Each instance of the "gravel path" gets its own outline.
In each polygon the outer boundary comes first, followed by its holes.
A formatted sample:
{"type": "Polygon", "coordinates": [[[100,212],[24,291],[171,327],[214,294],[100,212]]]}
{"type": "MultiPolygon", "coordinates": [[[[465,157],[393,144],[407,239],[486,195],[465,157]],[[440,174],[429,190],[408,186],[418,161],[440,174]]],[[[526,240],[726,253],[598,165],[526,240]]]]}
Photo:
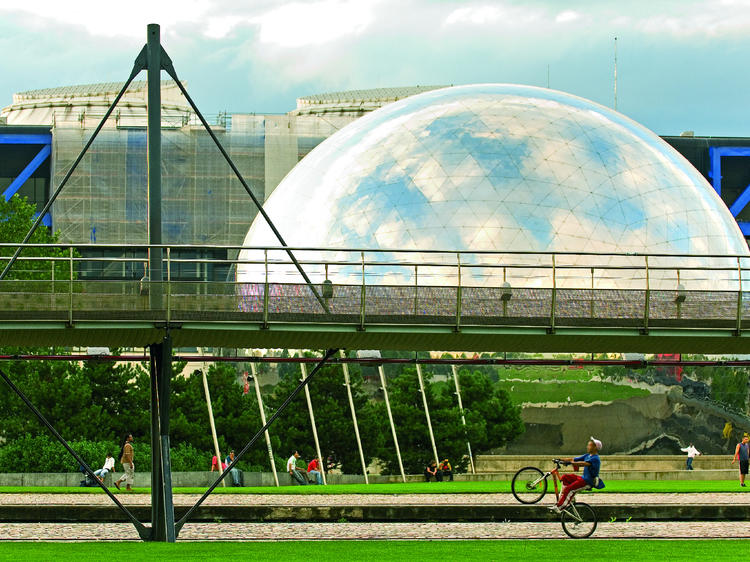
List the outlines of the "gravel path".
{"type": "MultiPolygon", "coordinates": [[[[232,541],[367,540],[469,540],[566,538],[559,523],[506,523],[206,523],[186,524],[178,540],[187,541],[225,540],[232,541]]],[[[624,523],[600,523],[593,538],[647,539],[651,538],[722,539],[750,538],[750,529],[746,522],[666,522],[624,523]]],[[[0,541],[14,540],[25,541],[63,541],[140,540],[132,525],[124,523],[96,524],[0,524],[0,541]]]]}
{"type": "MultiPolygon", "coordinates": [[[[181,540],[318,540],[387,539],[393,540],[565,538],[560,524],[517,522],[491,523],[188,523],[180,535],[181,540]]],[[[509,494],[452,494],[278,495],[223,494],[210,496],[205,505],[329,506],[361,504],[384,505],[516,505],[516,500],[509,494]]],[[[750,526],[745,522],[601,522],[594,536],[601,538],[750,538],[750,526]]],[[[0,541],[14,540],[37,541],[140,540],[131,524],[124,523],[94,524],[90,523],[0,523],[0,541]]],[[[625,505],[669,504],[673,505],[750,503],[750,495],[743,497],[733,493],[631,494],[592,494],[586,500],[593,505],[625,505]]],[[[111,505],[111,499],[101,494],[0,494],[0,505],[111,505]]],[[[150,495],[118,493],[118,498],[126,505],[149,505],[150,495]]],[[[176,506],[191,506],[200,496],[179,494],[174,496],[176,506]]],[[[552,494],[543,499],[543,504],[552,503],[552,494]]]]}
{"type": "MultiPolygon", "coordinates": [[[[516,505],[517,501],[509,494],[406,494],[316,495],[216,494],[209,496],[204,505],[320,506],[335,506],[359,504],[384,505],[516,505]]],[[[592,492],[578,497],[593,504],[606,505],[647,505],[651,504],[668,505],[720,504],[750,503],[750,494],[744,495],[729,493],[617,494],[592,492]]],[[[104,494],[0,494],[0,505],[109,505],[113,502],[104,494]]],[[[150,505],[150,495],[145,494],[129,495],[121,491],[116,497],[125,505],[150,505]]],[[[192,506],[200,495],[174,494],[175,506],[192,506]]],[[[549,492],[541,503],[552,503],[554,495],[549,492]]]]}

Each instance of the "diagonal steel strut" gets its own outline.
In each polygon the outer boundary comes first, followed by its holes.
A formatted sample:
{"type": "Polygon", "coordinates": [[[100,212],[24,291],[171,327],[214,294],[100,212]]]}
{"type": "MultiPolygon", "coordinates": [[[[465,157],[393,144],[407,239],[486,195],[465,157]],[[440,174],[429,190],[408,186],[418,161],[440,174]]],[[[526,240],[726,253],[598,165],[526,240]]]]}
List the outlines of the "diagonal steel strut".
{"type": "Polygon", "coordinates": [[[146,66],[146,55],[147,49],[145,45],[134,62],[133,68],[129,77],[101,120],[90,138],[77,157],[59,185],[49,199],[26,235],[3,270],[0,274],[0,280],[3,280],[19,256],[25,244],[29,241],[62,190],[113,111],[119,101],[126,91],[132,81],[146,66]]]}
{"type": "Polygon", "coordinates": [[[84,468],[87,475],[91,477],[96,483],[113,501],[125,514],[135,527],[142,540],[149,540],[151,536],[151,530],[139,521],[110,491],[95,475],[91,468],[75,450],[73,450],[63,437],[59,433],[18,387],[14,384],[4,371],[0,369],[0,376],[21,399],[34,414],[50,431],[53,435],[84,468]]]}
{"type": "Polygon", "coordinates": [[[283,412],[300,391],[306,386],[317,372],[324,366],[326,362],[338,352],[338,349],[328,349],[323,357],[315,366],[307,377],[303,379],[265,424],[235,457],[234,461],[228,465],[216,480],[196,503],[196,504],[187,511],[180,520],[175,523],[175,536],[177,536],[188,519],[194,512],[230,472],[241,458],[255,443],[259,438],[283,412]]]}
{"type": "Polygon", "coordinates": [[[170,58],[162,48],[161,58],[162,62],[162,67],[172,78],[200,120],[202,124],[231,168],[237,178],[253,201],[259,211],[281,244],[285,248],[288,255],[326,313],[330,313],[330,309],[290,249],[282,236],[264,209],[262,204],[253,192],[213,131],[180,81],[170,58]]]}

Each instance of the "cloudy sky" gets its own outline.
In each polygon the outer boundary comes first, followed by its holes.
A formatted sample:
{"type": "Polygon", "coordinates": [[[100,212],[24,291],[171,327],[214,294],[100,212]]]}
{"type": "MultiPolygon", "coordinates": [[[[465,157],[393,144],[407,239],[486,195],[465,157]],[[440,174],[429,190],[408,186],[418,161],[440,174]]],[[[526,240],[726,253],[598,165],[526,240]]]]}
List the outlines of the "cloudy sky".
{"type": "Polygon", "coordinates": [[[13,92],[53,86],[125,80],[145,39],[146,23],[162,24],[162,43],[204,113],[231,112],[283,113],[293,108],[297,96],[329,91],[423,84],[463,84],[481,82],[508,82],[548,86],[613,106],[614,40],[617,36],[618,109],[661,135],[693,130],[700,135],[750,136],[750,0],[594,0],[571,2],[548,0],[457,1],[453,0],[320,0],[292,2],[265,0],[129,0],[123,3],[94,0],[0,0],[0,106],[11,104],[13,92]]]}

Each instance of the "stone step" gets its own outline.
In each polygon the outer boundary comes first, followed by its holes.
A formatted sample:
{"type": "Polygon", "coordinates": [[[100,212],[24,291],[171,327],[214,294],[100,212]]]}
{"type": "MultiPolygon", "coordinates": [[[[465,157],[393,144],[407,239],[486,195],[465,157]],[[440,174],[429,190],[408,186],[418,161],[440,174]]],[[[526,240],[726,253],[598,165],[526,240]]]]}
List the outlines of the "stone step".
{"type": "MultiPolygon", "coordinates": [[[[686,466],[686,456],[663,455],[665,456],[649,455],[601,455],[602,470],[613,471],[675,471],[684,470],[686,466]]],[[[550,455],[478,455],[475,459],[475,467],[478,472],[494,472],[515,471],[524,466],[536,466],[544,470],[548,470],[554,467],[550,455]]],[[[731,465],[732,455],[702,455],[694,458],[693,465],[694,469],[712,470],[737,469],[737,464],[731,465]]],[[[563,458],[579,456],[576,454],[558,455],[563,458]]]]}

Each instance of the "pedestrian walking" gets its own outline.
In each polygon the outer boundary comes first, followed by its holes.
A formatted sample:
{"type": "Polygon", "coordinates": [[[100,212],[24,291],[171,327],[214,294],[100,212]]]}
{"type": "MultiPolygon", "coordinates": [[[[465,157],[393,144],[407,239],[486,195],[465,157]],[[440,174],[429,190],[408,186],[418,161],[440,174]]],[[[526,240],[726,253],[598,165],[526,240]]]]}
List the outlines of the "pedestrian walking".
{"type": "Polygon", "coordinates": [[[701,454],[694,446],[691,442],[688,447],[679,449],[683,452],[687,452],[686,470],[693,470],[693,463],[694,457],[701,455],[701,454]]]}
{"type": "Polygon", "coordinates": [[[134,457],[133,438],[132,434],[128,434],[124,440],[120,453],[120,463],[123,465],[124,475],[114,482],[114,484],[120,490],[120,484],[124,481],[126,485],[126,490],[132,492],[132,488],[134,480],[134,457]]]}
{"type": "Polygon", "coordinates": [[[748,473],[748,467],[750,459],[750,437],[747,432],[743,436],[741,443],[738,443],[736,447],[734,457],[730,464],[733,464],[739,460],[739,478],[741,486],[746,487],[745,478],[748,473]]]}

